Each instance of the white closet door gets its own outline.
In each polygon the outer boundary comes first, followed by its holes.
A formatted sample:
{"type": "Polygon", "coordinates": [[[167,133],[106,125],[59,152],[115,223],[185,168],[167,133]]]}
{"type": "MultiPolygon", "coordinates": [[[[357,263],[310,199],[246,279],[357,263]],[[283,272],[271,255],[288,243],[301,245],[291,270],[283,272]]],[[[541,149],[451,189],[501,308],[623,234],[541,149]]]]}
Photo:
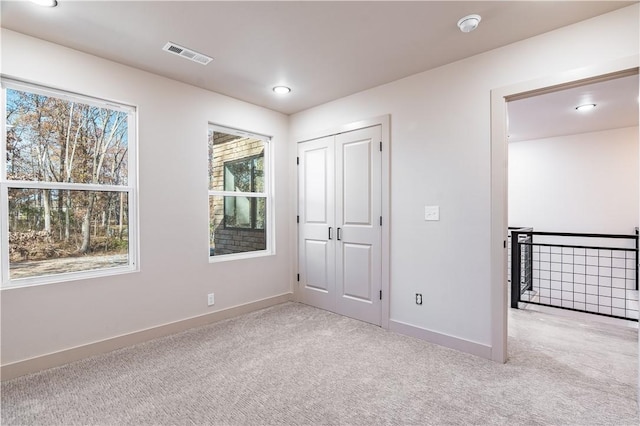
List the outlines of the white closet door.
{"type": "Polygon", "coordinates": [[[381,325],[381,303],[380,299],[381,281],[381,154],[379,148],[381,137],[381,126],[376,126],[302,143],[298,146],[299,168],[298,172],[299,256],[301,302],[377,325],[381,325]]]}
{"type": "Polygon", "coordinates": [[[299,162],[298,171],[299,204],[298,208],[299,218],[298,232],[299,236],[299,268],[302,302],[327,310],[335,311],[335,238],[336,230],[334,222],[335,218],[334,167],[334,136],[327,137],[299,144],[298,153],[299,162]]]}
{"type": "Polygon", "coordinates": [[[381,325],[381,303],[380,299],[381,281],[381,156],[380,147],[381,127],[377,126],[336,135],[336,306],[335,312],[378,325],[381,325]]]}

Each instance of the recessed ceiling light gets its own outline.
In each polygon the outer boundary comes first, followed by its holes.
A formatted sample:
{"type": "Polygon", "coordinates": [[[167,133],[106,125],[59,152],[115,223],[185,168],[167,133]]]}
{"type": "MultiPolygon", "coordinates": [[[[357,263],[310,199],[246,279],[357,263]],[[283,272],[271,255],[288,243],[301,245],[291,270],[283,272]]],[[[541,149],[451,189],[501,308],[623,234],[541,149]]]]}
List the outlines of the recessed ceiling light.
{"type": "Polygon", "coordinates": [[[291,92],[291,88],[284,86],[275,86],[274,88],[273,86],[273,91],[277,94],[287,94],[291,92]]]}
{"type": "Polygon", "coordinates": [[[481,20],[481,16],[476,14],[471,14],[460,19],[457,24],[461,31],[465,33],[471,32],[477,28],[481,20]]]}
{"type": "Polygon", "coordinates": [[[33,3],[41,6],[48,7],[53,7],[57,6],[58,3],[57,0],[29,0],[33,3]]]}
{"type": "Polygon", "coordinates": [[[586,104],[578,106],[575,109],[578,111],[587,111],[592,109],[596,107],[596,104],[586,104]]]}

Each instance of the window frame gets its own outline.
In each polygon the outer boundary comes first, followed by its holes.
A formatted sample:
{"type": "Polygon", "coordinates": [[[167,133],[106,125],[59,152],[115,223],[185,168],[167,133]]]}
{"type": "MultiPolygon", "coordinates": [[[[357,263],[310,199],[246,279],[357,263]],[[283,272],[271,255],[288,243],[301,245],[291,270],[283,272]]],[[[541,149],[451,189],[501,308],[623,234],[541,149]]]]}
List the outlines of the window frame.
{"type": "Polygon", "coordinates": [[[0,152],[1,161],[0,168],[0,230],[1,237],[0,246],[0,263],[2,272],[0,278],[0,291],[9,289],[103,277],[139,271],[139,263],[138,196],[138,168],[137,155],[138,143],[137,122],[138,116],[136,106],[108,100],[41,85],[1,75],[0,80],[1,89],[0,110],[2,117],[0,152]],[[95,107],[127,113],[127,185],[55,182],[32,180],[7,180],[6,144],[7,138],[6,114],[7,88],[84,104],[95,107]],[[128,261],[126,265],[72,272],[68,272],[10,279],[9,240],[9,202],[8,197],[9,189],[40,189],[126,193],[128,213],[128,261]]]}
{"type": "MultiPolygon", "coordinates": [[[[241,137],[258,139],[263,142],[264,192],[248,192],[213,190],[207,184],[208,192],[207,198],[208,212],[208,227],[207,247],[209,263],[213,263],[275,255],[275,227],[273,209],[274,190],[273,181],[273,152],[272,137],[212,123],[209,123],[207,129],[207,145],[210,132],[218,132],[241,137]],[[211,239],[211,206],[209,201],[212,196],[223,197],[232,197],[265,198],[265,220],[264,229],[227,227],[224,228],[234,230],[252,232],[265,231],[265,249],[237,253],[210,255],[211,239]]],[[[209,183],[211,179],[209,164],[207,176],[209,183]]],[[[253,155],[247,158],[254,159],[259,156],[253,155]]],[[[240,161],[240,159],[228,162],[240,161]]],[[[223,174],[225,172],[223,163],[223,174]]]]}

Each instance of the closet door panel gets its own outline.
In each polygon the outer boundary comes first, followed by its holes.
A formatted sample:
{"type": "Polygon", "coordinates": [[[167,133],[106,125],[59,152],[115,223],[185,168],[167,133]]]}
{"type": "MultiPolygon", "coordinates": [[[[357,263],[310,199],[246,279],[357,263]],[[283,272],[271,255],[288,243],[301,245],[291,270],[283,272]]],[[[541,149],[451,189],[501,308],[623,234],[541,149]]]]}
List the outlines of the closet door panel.
{"type": "Polygon", "coordinates": [[[299,144],[298,148],[299,168],[298,172],[299,186],[298,206],[299,220],[298,230],[299,264],[301,300],[305,303],[324,309],[335,311],[335,252],[334,235],[335,231],[334,152],[334,137],[328,137],[299,144]]]}
{"type": "Polygon", "coordinates": [[[381,204],[381,154],[379,149],[381,138],[381,127],[377,126],[336,135],[336,225],[340,230],[336,248],[336,287],[337,295],[336,312],[365,321],[379,325],[381,321],[381,305],[379,297],[381,286],[381,228],[380,224],[381,204]]]}
{"type": "Polygon", "coordinates": [[[342,146],[342,199],[343,225],[371,225],[373,212],[372,213],[371,160],[371,150],[372,148],[370,140],[349,142],[342,146]]]}
{"type": "Polygon", "coordinates": [[[372,280],[370,275],[373,268],[372,261],[372,245],[345,243],[342,250],[343,260],[343,265],[342,276],[340,281],[344,283],[343,297],[355,299],[366,302],[371,302],[374,296],[372,292],[371,284],[372,280]]]}

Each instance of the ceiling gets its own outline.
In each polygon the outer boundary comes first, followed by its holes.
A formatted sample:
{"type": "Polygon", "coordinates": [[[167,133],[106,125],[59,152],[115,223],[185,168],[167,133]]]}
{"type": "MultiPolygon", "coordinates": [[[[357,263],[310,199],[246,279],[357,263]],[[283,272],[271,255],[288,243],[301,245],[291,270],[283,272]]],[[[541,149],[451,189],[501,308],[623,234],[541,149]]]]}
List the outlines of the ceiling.
{"type": "Polygon", "coordinates": [[[637,73],[634,75],[617,78],[508,102],[509,142],[539,139],[627,127],[638,126],[639,118],[639,78],[637,73]],[[596,108],[586,111],[577,111],[575,107],[585,104],[596,104],[596,108]]]}
{"type": "Polygon", "coordinates": [[[59,0],[56,8],[44,8],[25,1],[3,0],[0,5],[2,27],[49,41],[285,113],[290,114],[373,87],[630,5],[637,1],[365,1],[346,2],[310,1],[257,2],[177,1],[78,1],[59,0]],[[161,48],[170,41],[214,58],[212,62],[204,66],[165,52],[161,48]],[[464,34],[455,26],[459,18],[470,13],[480,14],[483,20],[477,30],[464,34]],[[273,94],[272,87],[279,84],[290,86],[293,91],[287,96],[273,94]]]}

